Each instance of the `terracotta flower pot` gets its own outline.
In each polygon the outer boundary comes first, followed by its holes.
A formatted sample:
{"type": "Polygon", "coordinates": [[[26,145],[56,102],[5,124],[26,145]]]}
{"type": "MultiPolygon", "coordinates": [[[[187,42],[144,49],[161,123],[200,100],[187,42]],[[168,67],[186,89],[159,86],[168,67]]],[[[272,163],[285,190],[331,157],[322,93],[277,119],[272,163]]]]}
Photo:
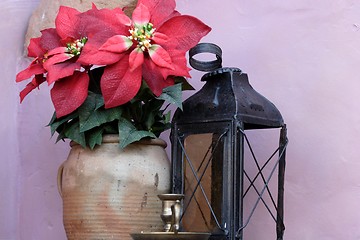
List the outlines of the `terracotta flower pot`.
{"type": "Polygon", "coordinates": [[[163,225],[160,217],[161,211],[161,202],[158,198],[157,194],[168,193],[170,188],[170,164],[165,151],[166,143],[160,139],[150,140],[132,144],[122,150],[118,148],[118,137],[114,135],[105,136],[102,146],[97,147],[93,150],[82,148],[79,144],[71,143],[71,150],[67,159],[59,169],[58,183],[63,202],[63,215],[64,225],[68,239],[72,240],[93,239],[119,239],[124,240],[131,239],[129,233],[144,231],[162,231],[163,225]]]}

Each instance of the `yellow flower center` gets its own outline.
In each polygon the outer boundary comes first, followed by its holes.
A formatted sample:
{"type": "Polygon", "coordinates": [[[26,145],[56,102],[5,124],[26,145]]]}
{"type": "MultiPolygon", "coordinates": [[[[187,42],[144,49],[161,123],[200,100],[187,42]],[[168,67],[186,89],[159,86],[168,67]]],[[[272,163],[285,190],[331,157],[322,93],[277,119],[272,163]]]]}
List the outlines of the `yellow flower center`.
{"type": "Polygon", "coordinates": [[[83,37],[83,38],[75,40],[74,42],[67,43],[67,49],[69,53],[75,56],[79,56],[81,52],[81,51],[88,39],[85,37],[83,37]]]}
{"type": "Polygon", "coordinates": [[[154,27],[153,29],[153,24],[149,23],[145,24],[141,27],[134,26],[133,28],[129,30],[130,34],[131,34],[128,38],[132,40],[137,42],[137,47],[141,49],[143,51],[150,48],[151,46],[151,39],[156,29],[154,27]]]}

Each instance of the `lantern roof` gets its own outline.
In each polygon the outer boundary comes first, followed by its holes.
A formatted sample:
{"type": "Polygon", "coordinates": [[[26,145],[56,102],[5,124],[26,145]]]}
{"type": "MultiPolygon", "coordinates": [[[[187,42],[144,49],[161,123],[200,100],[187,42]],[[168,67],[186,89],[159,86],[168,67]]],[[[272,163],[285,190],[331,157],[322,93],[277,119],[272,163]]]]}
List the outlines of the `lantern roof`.
{"type": "MultiPolygon", "coordinates": [[[[272,102],[259,93],[250,85],[247,74],[243,72],[238,68],[220,67],[204,75],[201,80],[205,81],[205,85],[196,93],[183,102],[183,110],[177,110],[173,118],[173,122],[185,123],[200,122],[208,122],[228,120],[234,120],[243,123],[244,129],[251,129],[281,127],[285,124],[280,112],[272,102]]],[[[215,45],[211,44],[203,45],[203,47],[199,46],[190,54],[190,62],[193,67],[199,70],[207,69],[211,69],[211,65],[215,66],[221,64],[221,49],[215,45]],[[195,60],[191,56],[201,52],[210,52],[216,54],[217,60],[210,62],[204,62],[204,68],[202,68],[201,61],[195,60]]]]}

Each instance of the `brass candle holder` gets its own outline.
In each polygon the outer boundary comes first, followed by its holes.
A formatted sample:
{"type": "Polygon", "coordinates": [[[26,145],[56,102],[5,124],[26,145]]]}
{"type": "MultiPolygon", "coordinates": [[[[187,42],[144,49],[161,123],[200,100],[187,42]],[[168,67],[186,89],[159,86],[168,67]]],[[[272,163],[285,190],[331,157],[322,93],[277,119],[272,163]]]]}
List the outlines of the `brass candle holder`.
{"type": "Polygon", "coordinates": [[[181,205],[181,201],[184,197],[184,195],[182,194],[160,194],[158,196],[162,202],[162,207],[161,218],[164,223],[164,231],[167,232],[178,232],[180,227],[181,205]]]}
{"type": "Polygon", "coordinates": [[[182,212],[181,204],[181,200],[184,198],[184,194],[162,194],[158,196],[162,203],[162,210],[160,216],[164,224],[163,232],[147,232],[133,233],[129,235],[135,240],[206,240],[210,237],[210,233],[194,232],[180,232],[180,220],[182,212]]]}

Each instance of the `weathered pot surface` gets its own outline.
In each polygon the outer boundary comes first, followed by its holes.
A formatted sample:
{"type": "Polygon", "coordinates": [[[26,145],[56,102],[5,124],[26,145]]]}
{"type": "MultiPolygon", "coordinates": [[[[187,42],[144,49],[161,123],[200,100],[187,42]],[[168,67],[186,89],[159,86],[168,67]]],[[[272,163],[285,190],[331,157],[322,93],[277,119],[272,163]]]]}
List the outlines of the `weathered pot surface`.
{"type": "Polygon", "coordinates": [[[63,201],[64,225],[68,239],[131,239],[129,233],[143,231],[161,231],[163,225],[160,217],[162,205],[157,195],[170,192],[170,164],[165,151],[166,143],[160,139],[139,142],[130,145],[121,151],[118,146],[118,137],[115,135],[105,136],[102,146],[98,146],[93,150],[82,148],[79,144],[71,143],[71,150],[67,159],[59,169],[59,186],[63,201]]]}

